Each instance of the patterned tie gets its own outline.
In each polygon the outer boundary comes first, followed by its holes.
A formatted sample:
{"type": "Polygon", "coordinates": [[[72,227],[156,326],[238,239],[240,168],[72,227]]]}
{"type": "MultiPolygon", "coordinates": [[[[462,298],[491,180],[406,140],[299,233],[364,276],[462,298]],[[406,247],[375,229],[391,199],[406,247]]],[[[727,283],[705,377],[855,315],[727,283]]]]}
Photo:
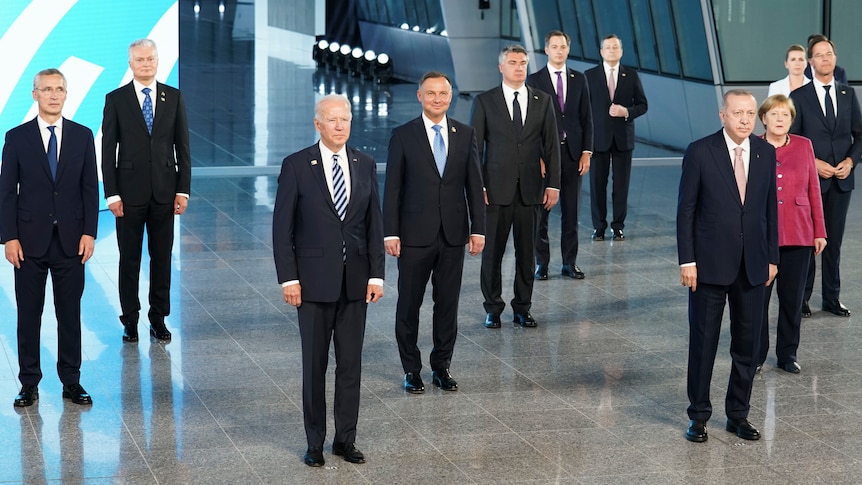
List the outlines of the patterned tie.
{"type": "MultiPolygon", "coordinates": [[[[557,77],[556,86],[556,90],[558,103],[560,107],[561,111],[565,111],[565,98],[564,87],[562,77],[562,71],[555,71],[557,77]]],[[[560,125],[560,141],[565,140],[566,136],[565,130],[560,125]]]]}
{"type": "Polygon", "coordinates": [[[445,143],[441,134],[442,125],[435,125],[431,126],[435,132],[433,148],[433,154],[440,176],[442,177],[445,167],[447,155],[445,143]]]}
{"type": "Polygon", "coordinates": [[[613,102],[614,97],[615,93],[616,84],[615,79],[615,73],[614,75],[615,68],[611,68],[610,73],[608,79],[608,89],[611,102],[613,102]]]}
{"type": "Polygon", "coordinates": [[[742,158],[743,149],[740,145],[734,148],[735,154],[733,166],[736,181],[740,196],[740,200],[744,205],[747,182],[744,166],[743,156],[742,158]]]}
{"type": "Polygon", "coordinates": [[[50,134],[47,151],[47,156],[51,173],[53,179],[56,179],[56,176],[58,164],[58,153],[57,138],[55,132],[55,126],[48,126],[48,130],[50,131],[50,134]]]}
{"type": "Polygon", "coordinates": [[[515,129],[517,135],[520,136],[523,128],[523,122],[521,108],[518,99],[519,92],[515,91],[514,94],[514,98],[512,108],[513,122],[515,129]]]}
{"type": "Polygon", "coordinates": [[[332,198],[338,215],[341,220],[344,220],[347,204],[346,187],[343,172],[338,162],[338,155],[333,155],[332,177],[333,179],[333,191],[332,198]]]}
{"type": "Polygon", "coordinates": [[[149,95],[152,89],[148,88],[143,88],[142,91],[144,95],[144,99],[142,107],[142,111],[145,122],[149,133],[152,134],[154,114],[152,101],[149,95]]]}
{"type": "Polygon", "coordinates": [[[836,120],[836,115],[830,91],[831,85],[824,85],[825,95],[824,102],[825,108],[825,112],[827,124],[830,129],[834,129],[836,120]]]}

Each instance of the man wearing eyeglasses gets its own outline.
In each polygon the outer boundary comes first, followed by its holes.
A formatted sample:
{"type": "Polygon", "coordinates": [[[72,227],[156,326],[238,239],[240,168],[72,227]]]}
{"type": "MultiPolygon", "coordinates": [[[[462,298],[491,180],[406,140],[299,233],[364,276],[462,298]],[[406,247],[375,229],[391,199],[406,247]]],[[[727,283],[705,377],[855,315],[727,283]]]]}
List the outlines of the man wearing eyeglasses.
{"type": "Polygon", "coordinates": [[[0,243],[5,244],[5,259],[14,266],[17,321],[19,376],[22,387],[14,402],[15,407],[29,407],[39,398],[38,387],[42,377],[40,362],[40,333],[48,272],[52,279],[58,343],[57,371],[63,385],[62,396],[79,405],[92,405],[91,397],[80,384],[81,350],[81,299],[85,282],[84,263],[92,257],[98,222],[98,181],[93,134],[90,129],[61,116],[66,97],[66,79],[58,69],[45,69],[34,77],[32,96],[38,107],[38,117],[7,132],[0,166],[0,243]]]}

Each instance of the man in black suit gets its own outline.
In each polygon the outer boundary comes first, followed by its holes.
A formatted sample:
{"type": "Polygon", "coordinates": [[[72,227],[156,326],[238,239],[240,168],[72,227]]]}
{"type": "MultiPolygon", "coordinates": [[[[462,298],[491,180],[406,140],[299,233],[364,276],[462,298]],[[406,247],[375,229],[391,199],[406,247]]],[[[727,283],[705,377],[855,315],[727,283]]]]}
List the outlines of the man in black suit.
{"type": "MultiPolygon", "coordinates": [[[[809,138],[813,145],[820,182],[826,228],[829,243],[822,253],[821,279],[822,283],[822,309],[836,315],[850,317],[851,311],[840,302],[840,266],[841,247],[851,195],[855,185],[854,168],[862,156],[862,112],[853,88],[836,80],[834,74],[837,58],[833,44],[828,38],[815,39],[808,49],[809,63],[813,69],[814,77],[811,82],[793,91],[790,96],[796,107],[797,114],[790,131],[809,138]]],[[[813,291],[815,267],[815,259],[811,257],[804,298],[803,313],[810,315],[809,299],[813,291]]]]}
{"type": "Polygon", "coordinates": [[[685,439],[702,443],[708,439],[706,423],[713,413],[709,393],[725,303],[729,302],[731,333],[730,351],[732,362],[725,403],[726,429],[747,440],[760,439],[759,431],[747,421],[752,384],[759,358],[759,341],[766,288],[776,276],[779,256],[778,247],[776,180],[776,155],[773,146],[751,133],[756,123],[757,102],[749,91],[731,90],[725,94],[721,112],[722,130],[690,144],[683,157],[677,217],[677,237],[681,283],[689,289],[689,314],[690,340],[688,364],[689,427],[685,439]]]}
{"type": "Polygon", "coordinates": [[[611,225],[614,240],[620,241],[625,239],[623,230],[626,216],[632,157],[635,141],[634,120],[648,111],[647,100],[636,70],[628,68],[620,64],[623,53],[621,40],[612,33],[602,40],[600,52],[604,63],[585,72],[589,87],[594,127],[594,151],[590,177],[592,222],[594,227],[593,240],[604,240],[607,226],[607,186],[611,167],[613,171],[613,218],[611,225]]]}
{"type": "Polygon", "coordinates": [[[57,69],[45,69],[34,77],[32,96],[38,107],[38,117],[7,132],[0,167],[0,243],[5,244],[5,258],[14,266],[15,288],[18,313],[17,321],[19,378],[23,388],[13,402],[16,407],[31,406],[38,397],[38,385],[42,377],[40,362],[40,333],[47,275],[51,272],[58,334],[58,374],[63,386],[63,397],[77,404],[92,404],[92,399],[79,383],[81,360],[81,329],[80,304],[85,282],[84,263],[92,256],[98,223],[98,182],[93,135],[90,129],[62,117],[62,111],[67,93],[66,78],[57,69]]]}
{"type": "Polygon", "coordinates": [[[560,149],[552,98],[545,93],[526,85],[528,53],[521,45],[509,45],[499,53],[499,68],[503,78],[503,84],[476,96],[472,108],[471,123],[476,131],[479,159],[482,164],[485,187],[486,215],[486,246],[482,256],[481,283],[486,314],[485,324],[486,328],[501,328],[500,316],[505,306],[502,296],[501,267],[510,231],[513,232],[516,268],[512,306],[515,324],[524,327],[534,327],[538,324],[530,313],[533,283],[533,260],[540,208],[550,210],[558,200],[560,188],[560,149]],[[543,179],[542,159],[545,166],[543,179]]]}
{"type": "Polygon", "coordinates": [[[485,210],[481,171],[473,128],[446,116],[452,97],[452,86],[447,76],[439,72],[429,72],[423,76],[416,95],[424,110],[421,116],[393,130],[389,146],[383,208],[386,253],[397,258],[399,272],[395,332],[405,377],[404,386],[408,393],[423,393],[424,386],[421,376],[421,353],[417,345],[419,314],[428,280],[432,278],[434,306],[433,313],[433,348],[430,355],[433,385],[448,391],[457,391],[457,384],[449,370],[457,334],[457,315],[463,268],[465,243],[471,256],[479,255],[485,244],[485,210]]]}
{"type": "Polygon", "coordinates": [[[303,413],[308,446],[303,462],[316,468],[325,464],[322,450],[326,432],[325,380],[330,342],[334,339],[336,360],[334,409],[336,428],[331,452],[353,463],[365,463],[364,455],[354,446],[360,398],[361,356],[365,328],[367,304],[382,299],[385,257],[382,218],[379,202],[376,164],[371,157],[346,145],[350,133],[351,111],[349,102],[343,95],[327,95],[316,104],[314,124],[320,135],[320,142],[284,158],[279,178],[273,215],[273,251],[278,280],[282,287],[284,300],[297,308],[303,363],[303,413]]]}
{"type": "MultiPolygon", "coordinates": [[[[833,76],[836,82],[843,84],[849,84],[847,79],[846,70],[837,64],[834,65],[833,76]]],[[[809,48],[818,42],[828,39],[824,34],[812,34],[808,36],[806,44],[809,48]]],[[[809,79],[814,79],[810,62],[804,70],[804,76],[809,79]]]]}
{"type": "MultiPolygon", "coordinates": [[[[545,52],[548,57],[548,65],[527,78],[526,84],[548,94],[557,101],[553,103],[560,140],[561,164],[561,188],[560,192],[562,276],[582,280],[585,276],[577,264],[578,240],[578,209],[583,176],[588,172],[593,148],[593,125],[589,94],[585,76],[577,70],[567,68],[565,64],[569,54],[570,38],[565,32],[551,31],[545,37],[545,52]]],[[[535,279],[548,280],[548,267],[550,260],[548,229],[549,211],[541,211],[536,248],[536,266],[535,279]]]]}
{"type": "Polygon", "coordinates": [[[132,42],[129,48],[129,62],[134,78],[130,83],[107,94],[102,125],[102,169],[104,189],[108,207],[116,218],[116,229],[119,252],[119,294],[122,313],[120,320],[124,327],[123,341],[137,342],[140,304],[138,292],[144,228],[147,232],[150,261],[149,318],[151,335],[161,341],[171,340],[171,334],[163,321],[170,313],[171,256],[174,232],[174,216],[183,214],[187,208],[190,189],[191,167],[188,126],[184,102],[180,91],[156,81],[158,54],[155,43],[147,38],[132,42]]]}

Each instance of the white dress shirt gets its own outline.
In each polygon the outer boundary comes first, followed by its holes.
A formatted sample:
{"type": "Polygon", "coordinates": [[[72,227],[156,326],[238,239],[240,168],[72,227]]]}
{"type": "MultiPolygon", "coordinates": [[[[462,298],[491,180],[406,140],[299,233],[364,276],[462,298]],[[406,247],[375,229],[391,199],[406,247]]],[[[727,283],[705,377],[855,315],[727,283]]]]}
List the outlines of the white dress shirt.
{"type": "Polygon", "coordinates": [[[515,90],[503,83],[502,86],[504,96],[509,114],[511,119],[514,121],[512,109],[512,105],[515,98],[513,94],[517,91],[519,94],[518,99],[521,111],[522,121],[522,125],[524,125],[526,119],[528,100],[528,93],[526,85],[522,85],[518,90],[515,90]]]}
{"type": "Polygon", "coordinates": [[[52,125],[39,116],[37,116],[37,121],[39,128],[40,134],[42,138],[43,144],[46,153],[47,155],[48,145],[51,133],[48,129],[49,126],[55,126],[54,132],[57,139],[57,150],[58,164],[59,164],[61,143],[62,141],[62,132],[63,118],[58,119],[57,123],[52,125]]]}

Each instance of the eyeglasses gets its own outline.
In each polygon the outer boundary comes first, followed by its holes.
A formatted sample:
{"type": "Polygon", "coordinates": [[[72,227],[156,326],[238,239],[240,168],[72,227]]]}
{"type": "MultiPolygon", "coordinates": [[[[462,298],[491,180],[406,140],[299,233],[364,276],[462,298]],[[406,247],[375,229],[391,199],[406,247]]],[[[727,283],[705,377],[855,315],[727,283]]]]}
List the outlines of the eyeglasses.
{"type": "Polygon", "coordinates": [[[45,88],[35,88],[36,91],[39,91],[45,93],[49,95],[55,94],[61,95],[66,93],[66,89],[63,87],[58,87],[56,88],[52,87],[49,87],[45,88]]]}

